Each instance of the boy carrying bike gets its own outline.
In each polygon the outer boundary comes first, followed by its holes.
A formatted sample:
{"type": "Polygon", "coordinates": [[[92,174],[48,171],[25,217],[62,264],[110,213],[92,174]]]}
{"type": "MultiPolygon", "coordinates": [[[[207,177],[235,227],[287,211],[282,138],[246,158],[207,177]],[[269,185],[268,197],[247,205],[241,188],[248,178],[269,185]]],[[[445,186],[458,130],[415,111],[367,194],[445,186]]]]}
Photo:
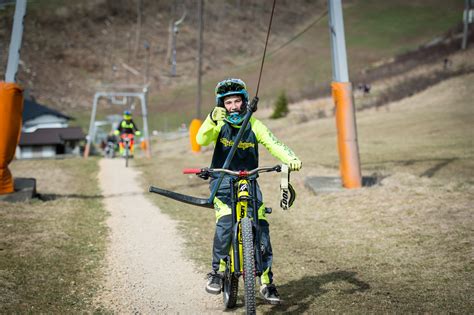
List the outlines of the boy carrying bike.
{"type": "MultiPolygon", "coordinates": [[[[216,106],[203,123],[197,134],[196,139],[200,145],[204,146],[214,143],[215,147],[210,168],[221,168],[233,144],[244,118],[247,108],[249,97],[245,83],[239,79],[227,79],[218,83],[215,89],[216,101],[216,106]]],[[[271,154],[282,162],[289,165],[290,170],[297,171],[301,168],[302,163],[291,149],[278,140],[262,122],[255,118],[251,117],[233,158],[229,166],[229,170],[250,170],[258,167],[258,144],[262,143],[271,154]]],[[[232,231],[231,202],[230,195],[231,191],[230,178],[227,174],[223,180],[214,200],[214,207],[216,211],[216,226],[213,245],[212,270],[208,275],[206,291],[212,294],[217,294],[221,292],[223,273],[225,269],[225,260],[229,252],[232,231]]],[[[271,304],[279,304],[280,298],[277,289],[273,283],[272,262],[273,256],[269,232],[269,224],[265,215],[265,207],[263,203],[262,194],[257,184],[257,207],[261,236],[263,271],[260,281],[262,285],[260,291],[264,298],[271,304]]],[[[212,178],[210,184],[211,191],[217,183],[217,178],[212,178]]],[[[250,212],[256,210],[249,207],[250,212]]]]}

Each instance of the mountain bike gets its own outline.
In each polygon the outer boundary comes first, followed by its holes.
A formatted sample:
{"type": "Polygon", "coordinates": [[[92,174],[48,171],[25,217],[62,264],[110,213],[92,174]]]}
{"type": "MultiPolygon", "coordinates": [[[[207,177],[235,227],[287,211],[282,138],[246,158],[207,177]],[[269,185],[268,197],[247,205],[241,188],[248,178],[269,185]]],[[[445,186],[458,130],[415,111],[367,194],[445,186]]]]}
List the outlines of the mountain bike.
{"type": "MultiPolygon", "coordinates": [[[[260,234],[260,230],[258,222],[257,193],[257,184],[256,180],[257,174],[265,172],[281,172],[282,166],[277,165],[272,167],[262,167],[247,171],[233,171],[226,169],[211,169],[207,168],[199,169],[184,169],[183,174],[195,174],[201,178],[206,179],[215,174],[223,173],[230,176],[231,188],[232,232],[232,239],[223,280],[223,301],[226,309],[234,308],[236,306],[240,276],[243,276],[244,288],[244,299],[247,314],[256,314],[256,300],[255,293],[256,277],[263,274],[260,234]],[[252,205],[252,213],[247,209],[250,202],[252,205]]],[[[271,209],[266,207],[266,213],[271,213],[271,209]]]]}
{"type": "MultiPolygon", "coordinates": [[[[289,181],[289,170],[287,165],[259,168],[249,171],[232,171],[228,169],[253,112],[257,110],[258,97],[254,97],[251,103],[247,105],[247,112],[232,146],[221,169],[188,169],[183,172],[189,174],[195,174],[204,179],[208,179],[211,174],[215,173],[219,175],[217,182],[208,198],[201,198],[183,194],[153,186],[149,186],[149,191],[178,201],[196,206],[214,209],[213,202],[217,192],[226,174],[232,176],[232,216],[233,224],[231,248],[229,252],[223,284],[223,299],[226,308],[236,307],[239,277],[243,276],[244,281],[245,301],[247,313],[254,314],[256,310],[255,299],[255,282],[256,276],[262,276],[262,255],[260,247],[260,230],[258,222],[256,175],[262,172],[281,172],[280,195],[280,207],[285,210],[289,209],[294,201],[296,194],[289,181]],[[252,217],[247,210],[248,202],[252,202],[254,211],[252,217]]],[[[268,208],[267,213],[272,212],[268,208]]]]}
{"type": "Polygon", "coordinates": [[[125,166],[128,167],[129,159],[132,156],[131,151],[133,147],[134,141],[134,135],[132,134],[123,134],[119,137],[121,138],[121,142],[124,148],[124,153],[123,157],[125,158],[125,166]]]}

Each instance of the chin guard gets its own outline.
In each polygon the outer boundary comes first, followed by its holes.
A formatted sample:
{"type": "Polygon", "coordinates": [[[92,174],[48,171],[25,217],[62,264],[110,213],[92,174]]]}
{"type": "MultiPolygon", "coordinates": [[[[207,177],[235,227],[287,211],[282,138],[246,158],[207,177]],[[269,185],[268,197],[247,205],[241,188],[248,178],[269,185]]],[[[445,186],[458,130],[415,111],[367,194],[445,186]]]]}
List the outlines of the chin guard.
{"type": "Polygon", "coordinates": [[[290,174],[288,166],[289,165],[283,164],[281,168],[281,176],[280,193],[281,197],[280,200],[280,207],[284,210],[288,210],[292,205],[296,197],[296,193],[295,191],[289,182],[290,178],[290,174]]]}

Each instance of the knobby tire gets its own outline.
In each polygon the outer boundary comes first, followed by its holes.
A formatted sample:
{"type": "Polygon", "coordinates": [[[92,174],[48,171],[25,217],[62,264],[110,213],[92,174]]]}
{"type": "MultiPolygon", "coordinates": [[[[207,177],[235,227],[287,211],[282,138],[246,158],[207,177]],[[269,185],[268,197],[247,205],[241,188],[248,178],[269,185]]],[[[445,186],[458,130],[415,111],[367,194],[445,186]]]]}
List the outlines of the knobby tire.
{"type": "Polygon", "coordinates": [[[250,218],[246,217],[241,220],[242,228],[243,256],[243,262],[244,290],[244,294],[246,310],[246,314],[256,314],[256,307],[255,284],[256,280],[255,273],[255,264],[254,245],[252,225],[250,218]]]}

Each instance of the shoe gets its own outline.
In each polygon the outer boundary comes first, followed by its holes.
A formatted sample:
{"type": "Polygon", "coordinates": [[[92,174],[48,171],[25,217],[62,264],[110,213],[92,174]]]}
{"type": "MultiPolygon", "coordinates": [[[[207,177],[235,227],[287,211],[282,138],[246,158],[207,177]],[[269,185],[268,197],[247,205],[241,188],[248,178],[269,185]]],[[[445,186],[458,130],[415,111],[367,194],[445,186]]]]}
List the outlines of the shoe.
{"type": "Polygon", "coordinates": [[[210,293],[211,294],[216,294],[216,295],[221,293],[222,284],[222,280],[223,276],[219,273],[215,271],[213,271],[207,275],[208,277],[208,281],[206,287],[206,292],[210,293]]]}
{"type": "Polygon", "coordinates": [[[262,285],[260,289],[260,292],[265,300],[269,303],[273,305],[280,304],[281,300],[277,290],[274,284],[269,284],[267,285],[262,285]]]}

